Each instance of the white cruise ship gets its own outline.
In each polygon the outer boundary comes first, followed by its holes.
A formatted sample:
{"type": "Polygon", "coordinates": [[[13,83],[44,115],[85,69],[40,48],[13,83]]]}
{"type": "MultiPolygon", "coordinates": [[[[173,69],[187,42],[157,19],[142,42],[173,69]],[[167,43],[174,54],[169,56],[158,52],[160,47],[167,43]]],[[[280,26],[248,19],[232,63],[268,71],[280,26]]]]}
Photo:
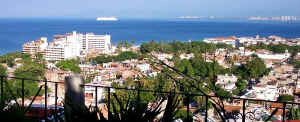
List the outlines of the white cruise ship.
{"type": "Polygon", "coordinates": [[[97,19],[95,20],[100,21],[117,21],[119,20],[115,17],[97,17],[97,19]]]}

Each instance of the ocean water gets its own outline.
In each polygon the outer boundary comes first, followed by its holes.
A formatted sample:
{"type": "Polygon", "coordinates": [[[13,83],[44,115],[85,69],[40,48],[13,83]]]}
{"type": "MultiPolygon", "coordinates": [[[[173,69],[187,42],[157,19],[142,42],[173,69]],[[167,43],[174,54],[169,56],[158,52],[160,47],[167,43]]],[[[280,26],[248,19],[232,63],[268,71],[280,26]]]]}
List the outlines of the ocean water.
{"type": "Polygon", "coordinates": [[[190,40],[195,41],[210,37],[221,37],[234,35],[239,37],[242,36],[254,36],[258,35],[263,36],[278,35],[287,38],[295,38],[300,37],[300,23],[267,22],[232,21],[194,21],[172,20],[122,20],[114,22],[100,22],[93,19],[0,19],[0,55],[9,52],[16,51],[20,51],[23,43],[31,40],[35,40],[41,37],[47,37],[51,41],[53,34],[64,34],[75,30],[78,32],[92,32],[96,34],[110,34],[112,38],[112,42],[116,44],[120,40],[136,40],[136,44],[140,44],[152,40],[158,41],[163,40],[171,41],[173,40],[186,41],[190,40]]]}

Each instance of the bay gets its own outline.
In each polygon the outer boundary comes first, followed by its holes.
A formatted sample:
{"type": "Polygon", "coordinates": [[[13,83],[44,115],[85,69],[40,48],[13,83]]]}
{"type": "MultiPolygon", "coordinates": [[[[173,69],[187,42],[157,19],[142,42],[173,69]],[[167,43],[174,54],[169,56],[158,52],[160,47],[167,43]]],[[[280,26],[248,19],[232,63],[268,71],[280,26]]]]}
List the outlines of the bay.
{"type": "Polygon", "coordinates": [[[38,39],[41,37],[47,37],[50,42],[54,34],[64,34],[68,32],[72,32],[73,30],[84,33],[88,32],[92,32],[96,34],[110,34],[112,38],[112,42],[115,44],[120,40],[136,40],[136,45],[153,40],[157,41],[161,40],[166,41],[164,40],[170,41],[174,40],[185,41],[191,40],[193,41],[202,40],[205,38],[214,37],[235,36],[239,37],[244,36],[253,36],[259,35],[263,37],[273,35],[275,35],[287,38],[296,38],[300,37],[300,23],[294,22],[266,22],[244,21],[208,21],[204,20],[200,21],[190,21],[174,19],[172,20],[157,20],[129,19],[125,20],[100,22],[93,19],[0,19],[0,55],[9,52],[20,51],[24,43],[29,41],[38,39]]]}

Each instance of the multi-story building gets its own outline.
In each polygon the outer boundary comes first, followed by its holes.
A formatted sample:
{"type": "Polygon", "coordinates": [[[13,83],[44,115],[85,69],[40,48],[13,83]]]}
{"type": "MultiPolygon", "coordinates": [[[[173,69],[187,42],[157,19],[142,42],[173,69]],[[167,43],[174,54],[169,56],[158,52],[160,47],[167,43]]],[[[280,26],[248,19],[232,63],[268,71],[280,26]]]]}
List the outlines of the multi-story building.
{"type": "Polygon", "coordinates": [[[44,52],[47,47],[48,44],[47,39],[46,37],[43,37],[39,40],[37,40],[26,43],[22,46],[22,53],[31,54],[33,57],[34,59],[34,55],[37,53],[45,54],[44,53],[46,52],[44,52]]]}
{"type": "Polygon", "coordinates": [[[83,35],[82,46],[83,49],[88,51],[91,50],[95,50],[100,51],[104,53],[109,52],[111,49],[111,36],[109,35],[95,35],[92,33],[88,33],[85,35],[83,35]]]}
{"type": "Polygon", "coordinates": [[[29,42],[23,45],[23,53],[34,54],[38,52],[40,52],[44,55],[46,60],[51,60],[58,61],[60,60],[85,56],[86,53],[96,51],[102,53],[110,53],[112,48],[111,45],[111,40],[110,42],[111,36],[109,35],[96,35],[92,33],[82,34],[83,33],[78,33],[75,31],[71,32],[73,33],[68,33],[64,35],[54,35],[54,41],[49,44],[48,45],[47,38],[41,38],[40,40],[29,42]]]}
{"type": "Polygon", "coordinates": [[[203,41],[207,43],[213,43],[217,44],[218,43],[222,43],[226,44],[231,45],[234,47],[238,47],[239,45],[239,40],[234,36],[230,37],[224,37],[210,38],[204,39],[203,41]]]}
{"type": "Polygon", "coordinates": [[[65,50],[64,45],[63,45],[52,43],[51,42],[45,52],[46,56],[45,54],[45,59],[48,61],[57,61],[64,60],[65,58],[65,50]]]}
{"type": "Polygon", "coordinates": [[[69,32],[65,38],[65,42],[64,44],[65,50],[65,58],[71,58],[80,57],[82,49],[82,44],[83,34],[79,33],[78,33],[75,31],[74,30],[72,34],[69,34],[69,32]]]}
{"type": "Polygon", "coordinates": [[[96,35],[92,33],[82,34],[83,33],[78,33],[75,31],[71,34],[70,33],[65,36],[66,40],[65,49],[65,58],[69,58],[80,57],[84,52],[97,51],[103,53],[109,53],[111,49],[111,39],[110,35],[96,35]]]}

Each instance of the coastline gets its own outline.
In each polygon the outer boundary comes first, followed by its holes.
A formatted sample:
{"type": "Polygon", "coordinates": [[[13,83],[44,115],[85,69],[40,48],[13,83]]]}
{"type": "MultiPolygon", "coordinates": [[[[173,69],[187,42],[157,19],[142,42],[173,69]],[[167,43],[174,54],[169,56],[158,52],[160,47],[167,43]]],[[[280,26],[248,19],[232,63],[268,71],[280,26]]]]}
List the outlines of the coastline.
{"type": "Polygon", "coordinates": [[[172,19],[134,19],[122,18],[118,21],[110,22],[109,21],[103,22],[95,21],[97,20],[87,18],[81,19],[73,18],[75,19],[36,18],[2,18],[0,21],[0,25],[2,28],[0,31],[0,56],[4,53],[16,51],[20,50],[23,43],[31,40],[35,40],[41,37],[46,37],[50,40],[52,40],[52,36],[56,34],[63,34],[75,30],[82,32],[92,32],[96,34],[108,34],[112,36],[112,43],[116,45],[119,40],[136,40],[135,45],[140,45],[145,42],[148,42],[152,40],[159,41],[171,41],[176,40],[184,42],[191,40],[195,41],[203,40],[204,38],[234,36],[243,37],[254,36],[259,35],[263,37],[274,35],[286,38],[300,38],[300,23],[289,23],[271,22],[227,21],[207,21],[205,20],[195,21],[172,19]]]}

